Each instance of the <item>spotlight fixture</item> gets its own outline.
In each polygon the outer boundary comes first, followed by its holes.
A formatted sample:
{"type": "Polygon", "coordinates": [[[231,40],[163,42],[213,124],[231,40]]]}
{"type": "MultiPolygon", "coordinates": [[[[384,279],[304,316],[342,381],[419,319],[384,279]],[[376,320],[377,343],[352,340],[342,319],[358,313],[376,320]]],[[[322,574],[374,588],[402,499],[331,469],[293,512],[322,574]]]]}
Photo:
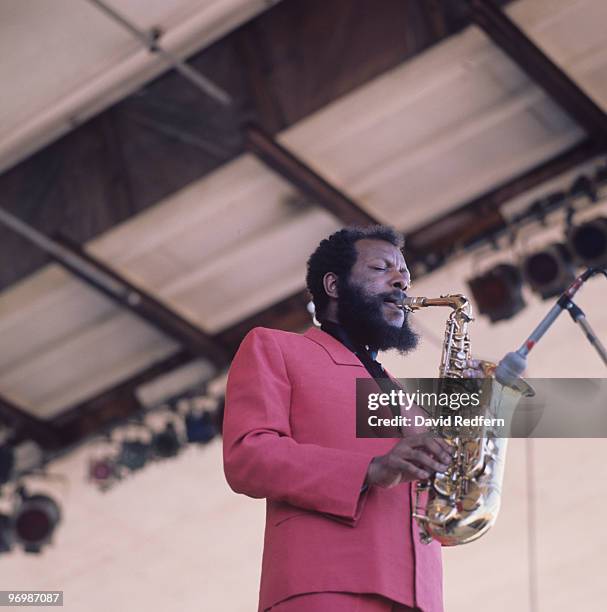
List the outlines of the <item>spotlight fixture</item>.
{"type": "Polygon", "coordinates": [[[579,225],[571,227],[567,233],[568,246],[575,260],[579,265],[591,267],[596,266],[603,266],[607,265],[607,218],[603,217],[599,217],[579,225]]]}
{"type": "Polygon", "coordinates": [[[149,444],[141,440],[135,439],[123,441],[117,458],[117,463],[125,467],[131,471],[135,471],[144,467],[151,455],[151,448],[149,444]]]}
{"type": "Polygon", "coordinates": [[[522,294],[522,276],[520,270],[514,265],[502,263],[497,265],[483,274],[469,280],[468,283],[480,313],[488,316],[491,322],[510,319],[526,306],[522,294]]]}
{"type": "Polygon", "coordinates": [[[166,425],[164,430],[153,435],[152,442],[152,447],[155,455],[162,458],[168,458],[176,456],[179,452],[181,445],[177,432],[173,423],[169,421],[166,425]]]}
{"type": "Polygon", "coordinates": [[[196,414],[193,411],[186,415],[185,420],[186,433],[188,442],[193,443],[199,443],[203,444],[208,442],[216,436],[217,430],[212,416],[210,412],[206,411],[205,412],[196,414]]]}
{"type": "Polygon", "coordinates": [[[47,495],[39,494],[30,495],[21,487],[17,492],[20,499],[12,520],[13,530],[16,541],[23,545],[25,552],[34,553],[39,553],[44,545],[50,542],[54,531],[61,518],[61,513],[58,504],[47,495]]]}
{"type": "Polygon", "coordinates": [[[598,192],[596,182],[585,174],[581,174],[574,182],[571,187],[569,192],[571,196],[587,196],[592,202],[596,202],[598,199],[598,192]]]}
{"type": "Polygon", "coordinates": [[[113,458],[108,456],[104,457],[93,458],[89,462],[89,470],[88,468],[89,479],[95,483],[101,490],[106,490],[112,486],[120,477],[118,467],[113,458]]]}
{"type": "Polygon", "coordinates": [[[571,261],[571,256],[565,245],[558,243],[548,245],[543,249],[527,256],[522,263],[522,270],[524,278],[534,292],[538,293],[542,299],[548,299],[556,296],[563,292],[575,278],[575,274],[571,261]]]}

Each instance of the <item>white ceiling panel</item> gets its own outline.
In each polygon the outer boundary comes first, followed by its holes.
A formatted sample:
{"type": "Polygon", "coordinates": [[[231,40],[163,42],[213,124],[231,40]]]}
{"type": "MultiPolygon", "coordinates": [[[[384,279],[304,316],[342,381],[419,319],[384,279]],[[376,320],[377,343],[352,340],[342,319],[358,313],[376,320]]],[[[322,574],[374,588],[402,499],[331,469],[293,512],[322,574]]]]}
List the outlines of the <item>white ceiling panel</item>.
{"type": "Polygon", "coordinates": [[[482,128],[477,122],[462,123],[451,137],[418,149],[407,157],[388,161],[376,172],[353,182],[351,191],[355,193],[384,219],[400,228],[411,229],[453,208],[454,204],[461,203],[530,168],[577,142],[582,132],[573,125],[565,123],[559,132],[547,130],[532,112],[493,113],[490,119],[482,128]]]}
{"type": "Polygon", "coordinates": [[[605,50],[604,37],[604,24],[607,19],[607,4],[596,0],[534,0],[530,2],[514,2],[508,9],[508,13],[545,52],[565,69],[573,67],[580,61],[597,54],[603,54],[605,50]]]}
{"type": "Polygon", "coordinates": [[[595,0],[533,0],[533,2],[513,3],[509,11],[512,17],[539,46],[598,104],[607,110],[607,49],[605,43],[605,30],[604,25],[607,21],[607,3],[595,0]]]}
{"type": "Polygon", "coordinates": [[[84,331],[61,339],[53,345],[45,348],[25,362],[12,363],[0,371],[0,387],[4,396],[18,405],[26,408],[45,418],[49,418],[58,412],[102,391],[135,374],[150,364],[169,356],[178,348],[175,343],[131,314],[121,311],[107,319],[89,326],[84,331]]]}
{"type": "MultiPolygon", "coordinates": [[[[80,123],[132,92],[167,69],[166,63],[156,54],[150,53],[123,28],[87,0],[4,0],[0,5],[0,81],[3,85],[4,94],[0,103],[0,171],[6,169],[80,123]]],[[[184,58],[198,51],[273,4],[278,0],[103,0],[140,30],[148,30],[156,26],[163,32],[159,43],[166,49],[184,58]]]]}
{"type": "Polygon", "coordinates": [[[0,353],[0,371],[30,360],[43,351],[59,342],[83,332],[89,327],[117,314],[117,309],[112,303],[98,292],[88,287],[58,266],[53,264],[32,275],[8,291],[4,292],[0,301],[0,335],[2,339],[2,349],[0,353]]]}
{"type": "Polygon", "coordinates": [[[301,214],[249,242],[217,261],[207,261],[192,275],[184,276],[165,289],[171,304],[177,305],[208,330],[218,331],[232,322],[243,318],[303,288],[306,260],[321,238],[338,229],[340,225],[336,219],[321,209],[312,209],[301,214]]]}
{"type": "MultiPolygon", "coordinates": [[[[583,138],[583,131],[478,29],[473,27],[393,70],[292,127],[281,135],[281,141],[381,219],[409,230],[422,223],[561,152],[583,138]]],[[[560,40],[561,30],[575,22],[577,36],[570,36],[565,68],[581,83],[592,82],[603,103],[607,103],[607,47],[596,26],[591,26],[589,40],[580,35],[592,19],[599,19],[607,9],[607,5],[596,0],[575,3],[527,2],[514,3],[509,9],[525,30],[528,19],[544,41],[560,40]]]]}
{"type": "Polygon", "coordinates": [[[88,247],[92,253],[120,268],[124,272],[153,290],[161,290],[168,283],[197,269],[202,262],[212,262],[242,245],[255,236],[266,232],[295,214],[297,209],[287,204],[295,198],[293,188],[271,172],[250,155],[243,155],[183,189],[132,219],[112,229],[90,243],[88,247]]]}

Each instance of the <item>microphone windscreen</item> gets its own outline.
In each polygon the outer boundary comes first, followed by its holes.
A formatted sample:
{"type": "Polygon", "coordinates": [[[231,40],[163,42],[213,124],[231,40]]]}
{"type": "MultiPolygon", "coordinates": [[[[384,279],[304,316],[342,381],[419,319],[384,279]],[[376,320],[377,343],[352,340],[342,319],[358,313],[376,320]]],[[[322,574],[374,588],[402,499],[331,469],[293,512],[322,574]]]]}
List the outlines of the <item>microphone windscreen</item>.
{"type": "Polygon", "coordinates": [[[523,373],[527,366],[527,360],[517,352],[510,352],[500,361],[495,371],[495,378],[502,384],[508,386],[512,386],[515,382],[523,373]]]}

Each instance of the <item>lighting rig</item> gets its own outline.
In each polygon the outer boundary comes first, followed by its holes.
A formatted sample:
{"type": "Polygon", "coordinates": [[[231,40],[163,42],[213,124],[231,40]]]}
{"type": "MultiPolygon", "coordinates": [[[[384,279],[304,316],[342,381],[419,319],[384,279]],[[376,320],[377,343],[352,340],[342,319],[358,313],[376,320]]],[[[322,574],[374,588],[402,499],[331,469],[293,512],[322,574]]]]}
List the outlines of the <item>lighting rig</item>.
{"type": "Polygon", "coordinates": [[[137,420],[118,425],[97,442],[89,459],[88,470],[88,479],[102,491],[106,491],[119,481],[142,469],[151,463],[177,457],[187,445],[205,445],[221,432],[223,416],[223,396],[214,397],[206,395],[186,394],[185,396],[175,397],[155,407],[146,409],[137,420]]]}
{"type": "MultiPolygon", "coordinates": [[[[556,191],[534,201],[509,220],[508,227],[511,245],[516,241],[516,237],[523,227],[532,223],[547,226],[549,217],[560,210],[565,212],[564,228],[562,241],[552,242],[539,249],[525,254],[517,263],[502,262],[467,281],[479,312],[494,322],[510,319],[525,307],[522,289],[525,284],[545,301],[561,294],[575,278],[577,270],[583,267],[607,267],[607,217],[601,216],[578,223],[574,222],[575,215],[583,210],[600,203],[601,188],[607,185],[607,163],[602,163],[591,176],[584,174],[577,177],[566,191],[556,191]]],[[[502,232],[483,237],[483,241],[496,246],[502,232]]]]}
{"type": "MultiPolygon", "coordinates": [[[[92,444],[88,465],[88,480],[104,491],[119,481],[155,462],[177,457],[188,445],[205,445],[222,431],[224,398],[222,389],[215,395],[208,394],[205,388],[190,389],[170,398],[164,397],[161,403],[152,406],[143,402],[141,412],[130,421],[116,424],[92,444]]],[[[55,531],[62,518],[62,511],[58,502],[49,495],[24,481],[33,475],[51,478],[42,468],[51,460],[32,440],[15,444],[10,430],[0,430],[0,554],[9,552],[18,547],[29,553],[39,553],[51,542],[55,531]]]]}
{"type": "Polygon", "coordinates": [[[50,496],[41,492],[31,492],[22,481],[31,471],[33,466],[28,460],[33,455],[41,455],[40,449],[33,449],[34,443],[28,442],[13,447],[9,440],[4,440],[0,446],[0,500],[2,507],[0,514],[0,554],[9,552],[17,545],[28,553],[40,553],[45,546],[51,543],[54,532],[61,519],[61,510],[59,504],[50,496]]]}

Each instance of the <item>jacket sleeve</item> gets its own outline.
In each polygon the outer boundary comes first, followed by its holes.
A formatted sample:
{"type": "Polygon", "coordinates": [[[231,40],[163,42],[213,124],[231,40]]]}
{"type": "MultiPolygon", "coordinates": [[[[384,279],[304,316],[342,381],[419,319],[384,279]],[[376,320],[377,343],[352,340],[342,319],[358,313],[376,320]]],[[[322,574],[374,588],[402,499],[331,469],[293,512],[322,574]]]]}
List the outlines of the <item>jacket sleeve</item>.
{"type": "Polygon", "coordinates": [[[227,480],[233,490],[255,498],[267,498],[321,513],[354,527],[361,514],[366,496],[362,490],[371,456],[364,454],[310,444],[299,443],[292,437],[289,418],[291,387],[281,349],[272,330],[256,328],[247,335],[234,359],[228,378],[223,428],[224,468],[227,480]]]}

